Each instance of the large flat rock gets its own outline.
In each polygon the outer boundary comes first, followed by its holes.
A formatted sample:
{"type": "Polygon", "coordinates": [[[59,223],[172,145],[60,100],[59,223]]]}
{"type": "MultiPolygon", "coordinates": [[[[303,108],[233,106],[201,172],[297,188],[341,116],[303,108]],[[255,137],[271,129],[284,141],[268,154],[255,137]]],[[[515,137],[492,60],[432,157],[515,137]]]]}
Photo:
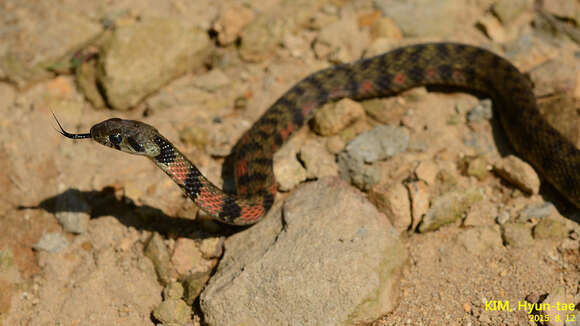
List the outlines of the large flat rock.
{"type": "Polygon", "coordinates": [[[400,269],[406,258],[406,253],[395,231],[388,221],[361,193],[337,178],[330,177],[301,186],[280,205],[273,209],[265,220],[227,240],[225,244],[225,254],[216,273],[201,296],[201,306],[208,325],[345,325],[360,321],[371,321],[392,310],[397,297],[397,287],[400,269]]]}

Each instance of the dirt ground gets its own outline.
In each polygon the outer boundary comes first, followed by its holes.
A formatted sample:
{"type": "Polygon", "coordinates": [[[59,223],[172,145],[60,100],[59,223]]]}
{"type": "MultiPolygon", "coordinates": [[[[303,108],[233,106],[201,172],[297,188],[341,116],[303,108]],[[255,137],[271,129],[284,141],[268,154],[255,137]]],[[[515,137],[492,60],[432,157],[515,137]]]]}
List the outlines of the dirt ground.
{"type": "MultiPolygon", "coordinates": [[[[579,31],[580,5],[578,1],[544,1],[544,11],[535,10],[532,1],[396,1],[228,1],[164,2],[131,0],[98,4],[68,1],[37,5],[35,1],[4,1],[0,4],[0,40],[7,45],[0,48],[0,189],[0,325],[159,325],[158,309],[173,281],[184,279],[179,266],[208,276],[219,262],[219,255],[207,255],[203,248],[210,240],[218,243],[238,230],[205,219],[174,183],[147,160],[104,148],[88,141],[66,139],[57,132],[52,111],[69,132],[87,132],[93,124],[112,117],[141,120],[155,126],[181,149],[209,179],[220,185],[223,160],[242,133],[285,91],[310,73],[334,63],[347,62],[404,45],[428,41],[457,41],[483,46],[506,57],[532,77],[539,103],[552,120],[578,147],[580,143],[580,62],[579,31]],[[100,50],[100,35],[121,26],[138,24],[147,17],[166,17],[199,28],[209,40],[203,64],[191,65],[127,108],[110,109],[112,101],[101,100],[81,85],[80,65],[46,67],[48,62],[68,62],[80,56],[87,62],[100,50]],[[166,280],[148,252],[153,234],[159,235],[172,260],[166,280]],[[15,53],[22,55],[35,69],[7,64],[15,53]],[[62,43],[82,31],[77,19],[90,23],[76,45],[62,43]],[[62,220],[68,212],[80,224],[78,232],[64,227],[62,220]],[[191,242],[198,258],[176,255],[191,242]]],[[[377,165],[382,170],[376,184],[363,188],[372,197],[394,182],[401,184],[417,177],[419,165],[435,168],[439,185],[480,190],[484,198],[460,213],[459,219],[435,231],[420,233],[406,224],[400,232],[409,257],[399,285],[399,298],[395,310],[371,323],[375,325],[559,325],[578,325],[580,298],[580,212],[544,181],[538,193],[530,195],[491,171],[500,158],[513,153],[496,119],[467,120],[467,112],[482,102],[474,95],[421,89],[379,102],[390,112],[375,120],[367,102],[362,104],[367,116],[334,136],[321,137],[308,126],[298,136],[301,142],[315,138],[332,154],[356,135],[382,122],[405,127],[411,136],[410,148],[399,156],[377,165]],[[517,303],[562,302],[575,305],[576,310],[529,313],[517,303]],[[469,167],[483,162],[482,174],[470,173],[469,167]],[[503,309],[508,301],[512,310],[503,309]]],[[[186,318],[165,325],[203,325],[203,315],[195,298],[184,299],[186,318]]],[[[427,196],[427,208],[444,190],[432,186],[407,196],[427,196]]],[[[412,202],[407,214],[421,212],[412,202]]],[[[287,191],[276,199],[284,200],[287,191]]]]}

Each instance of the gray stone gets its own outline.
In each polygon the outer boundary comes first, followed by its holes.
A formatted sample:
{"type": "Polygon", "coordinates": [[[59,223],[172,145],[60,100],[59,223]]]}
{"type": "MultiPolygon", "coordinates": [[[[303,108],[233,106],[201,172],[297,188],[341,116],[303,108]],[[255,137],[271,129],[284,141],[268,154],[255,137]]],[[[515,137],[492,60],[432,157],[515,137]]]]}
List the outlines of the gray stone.
{"type": "Polygon", "coordinates": [[[225,254],[216,273],[202,294],[200,304],[208,325],[346,325],[359,321],[371,321],[391,310],[397,296],[396,286],[400,269],[406,258],[406,253],[398,238],[397,234],[384,216],[359,193],[337,178],[326,178],[306,184],[289,195],[282,208],[274,208],[266,219],[249,229],[232,236],[225,242],[225,254]]]}
{"type": "Polygon", "coordinates": [[[404,151],[407,147],[409,140],[409,136],[404,128],[390,125],[384,125],[373,128],[373,129],[358,136],[354,139],[346,146],[346,150],[349,155],[355,159],[368,163],[386,159],[404,151]]]}
{"type": "Polygon", "coordinates": [[[528,205],[519,212],[517,219],[519,221],[525,222],[529,221],[533,219],[539,220],[548,217],[556,211],[552,203],[546,202],[542,202],[544,203],[538,204],[528,205]]]}
{"type": "Polygon", "coordinates": [[[73,190],[68,190],[57,198],[55,205],[56,214],[55,214],[57,219],[65,231],[78,234],[84,233],[87,229],[88,223],[90,219],[90,207],[89,205],[82,196],[79,191],[73,190]]]}
{"type": "Polygon", "coordinates": [[[60,251],[69,246],[69,242],[63,234],[58,232],[53,232],[49,233],[45,233],[33,247],[36,250],[43,250],[52,253],[56,253],[60,251]]]}
{"type": "Polygon", "coordinates": [[[464,215],[473,204],[483,199],[483,197],[480,191],[476,189],[467,189],[469,190],[451,192],[439,197],[434,200],[431,207],[419,225],[419,231],[422,232],[434,231],[444,225],[452,223],[464,215]]]}
{"type": "Polygon", "coordinates": [[[369,165],[360,160],[358,160],[352,157],[346,152],[341,152],[338,156],[339,175],[344,179],[352,183],[357,187],[363,190],[368,190],[371,186],[376,184],[379,182],[381,174],[380,168],[374,165],[369,165]]]}
{"type": "Polygon", "coordinates": [[[103,52],[100,58],[98,73],[98,81],[101,85],[108,103],[113,109],[126,110],[135,105],[145,97],[184,73],[202,65],[203,61],[209,52],[210,44],[207,34],[204,30],[188,27],[175,20],[159,18],[149,18],[137,23],[116,28],[111,38],[103,45],[103,52]]]}
{"type": "Polygon", "coordinates": [[[491,99],[485,99],[478,102],[478,104],[468,111],[467,116],[466,115],[467,120],[471,122],[475,121],[490,120],[493,116],[492,103],[491,99]]]}

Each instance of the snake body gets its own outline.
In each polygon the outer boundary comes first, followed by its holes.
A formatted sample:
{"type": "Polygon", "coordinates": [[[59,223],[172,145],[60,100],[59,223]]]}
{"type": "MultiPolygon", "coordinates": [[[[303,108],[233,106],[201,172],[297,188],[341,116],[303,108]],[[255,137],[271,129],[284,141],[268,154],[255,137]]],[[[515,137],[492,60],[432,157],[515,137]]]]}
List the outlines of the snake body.
{"type": "Polygon", "coordinates": [[[273,155],[294,132],[303,126],[324,103],[345,98],[359,100],[392,95],[413,87],[428,85],[439,85],[474,91],[491,97],[498,109],[499,118],[509,140],[518,154],[534,166],[537,171],[563,194],[571,203],[580,208],[580,150],[545,121],[539,113],[530,81],[509,61],[485,49],[467,45],[451,43],[434,43],[409,46],[380,55],[348,64],[337,65],[314,73],[297,83],[273,104],[242,137],[234,148],[235,165],[234,169],[237,191],[236,195],[225,193],[203,176],[197,168],[170,142],[153,127],[139,121],[110,119],[93,126],[88,134],[68,134],[61,128],[63,135],[72,138],[91,138],[104,145],[127,152],[147,156],[184,190],[186,194],[203,210],[220,221],[231,224],[242,225],[255,223],[263,217],[273,204],[276,193],[276,182],[273,171],[273,155]]]}

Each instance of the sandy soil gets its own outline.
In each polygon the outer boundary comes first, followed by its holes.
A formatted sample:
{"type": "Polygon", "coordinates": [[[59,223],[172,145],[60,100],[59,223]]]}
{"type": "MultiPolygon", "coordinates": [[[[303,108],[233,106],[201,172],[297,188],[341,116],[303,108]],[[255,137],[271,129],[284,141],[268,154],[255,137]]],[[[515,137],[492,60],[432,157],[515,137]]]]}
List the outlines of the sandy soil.
{"type": "MultiPolygon", "coordinates": [[[[579,145],[580,105],[579,47],[562,30],[546,40],[532,8],[523,8],[505,23],[489,12],[494,1],[447,2],[449,19],[440,19],[432,33],[416,29],[407,21],[394,19],[391,27],[377,23],[390,1],[274,1],[264,4],[258,1],[196,1],[195,6],[175,0],[163,4],[127,0],[113,4],[53,4],[96,24],[131,24],[146,16],[163,16],[195,25],[211,35],[212,53],[204,64],[164,86],[127,111],[98,110],[78,86],[77,76],[67,69],[22,82],[12,81],[5,66],[0,84],[0,218],[0,325],[154,325],[159,322],[152,313],[161,302],[167,284],[145,252],[152,234],[159,233],[170,254],[192,239],[198,249],[205,239],[219,239],[238,231],[198,217],[197,210],[174,184],[148,160],[112,151],[91,143],[66,139],[56,132],[51,110],[71,132],[86,132],[95,123],[114,116],[142,120],[157,127],[196,163],[209,179],[219,183],[223,158],[245,129],[286,90],[306,75],[331,63],[354,60],[365,54],[378,53],[401,45],[431,40],[453,40],[484,46],[510,57],[522,70],[534,72],[542,92],[540,100],[546,110],[563,103],[573,108],[559,123],[570,126],[568,135],[579,145]],[[76,212],[87,217],[87,224],[79,234],[65,231],[55,216],[70,198],[89,207],[76,212]],[[260,26],[271,34],[250,33],[245,27],[261,18],[288,16],[291,22],[260,26]],[[64,248],[53,252],[34,248],[43,236],[55,233],[64,248]],[[560,84],[559,74],[537,68],[557,59],[571,77],[560,84]],[[545,89],[550,82],[559,83],[555,90],[545,89]],[[225,77],[208,74],[218,69],[225,77]]],[[[517,303],[545,298],[580,305],[580,213],[550,187],[543,184],[539,194],[528,196],[490,171],[481,179],[461,172],[466,157],[484,157],[488,167],[503,154],[512,153],[494,119],[466,123],[465,113],[479,102],[477,98],[467,94],[421,92],[396,98],[395,111],[384,122],[406,126],[416,147],[426,143],[429,149],[383,163],[380,186],[413,173],[418,162],[433,162],[442,170],[452,166],[452,178],[482,190],[486,198],[466,212],[458,221],[431,233],[402,232],[410,257],[400,284],[400,298],[395,310],[372,323],[376,325],[535,325],[517,303]],[[527,230],[512,245],[506,244],[504,223],[496,222],[503,212],[527,230]],[[545,217],[557,221],[566,231],[539,237],[532,231],[545,217]],[[521,217],[526,208],[542,207],[545,201],[555,205],[543,216],[521,217]],[[495,300],[509,302],[514,311],[495,310],[485,303],[495,300]],[[476,232],[489,227],[499,244],[476,232]],[[468,147],[470,137],[479,145],[468,147]]],[[[3,7],[21,20],[4,19],[0,31],[24,25],[40,39],[60,37],[52,30],[52,22],[7,0],[3,7]]],[[[199,260],[185,263],[174,257],[168,280],[182,279],[175,266],[196,264],[202,273],[211,272],[219,258],[199,255],[199,260]]],[[[204,324],[196,300],[184,325],[204,324]]],[[[368,117],[341,135],[367,130],[378,122],[368,117]]],[[[327,144],[330,138],[317,136],[308,128],[301,138],[316,138],[327,144]]],[[[566,26],[577,26],[577,17],[566,17],[566,26]]],[[[424,10],[440,10],[416,0],[424,10]]],[[[562,16],[566,9],[547,8],[562,16]]],[[[439,190],[430,187],[429,194],[435,197],[439,190]]],[[[392,15],[404,15],[404,8],[392,15]]]]}

